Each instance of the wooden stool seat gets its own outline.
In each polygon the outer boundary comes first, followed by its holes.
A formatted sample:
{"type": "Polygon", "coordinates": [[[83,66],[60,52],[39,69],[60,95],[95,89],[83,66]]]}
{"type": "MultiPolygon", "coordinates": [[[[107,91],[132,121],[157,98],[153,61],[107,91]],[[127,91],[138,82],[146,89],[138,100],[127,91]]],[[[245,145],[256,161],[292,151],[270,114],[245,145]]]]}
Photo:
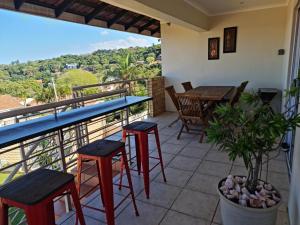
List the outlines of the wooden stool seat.
{"type": "Polygon", "coordinates": [[[151,122],[138,121],[131,123],[123,127],[124,130],[128,130],[143,131],[147,131],[152,129],[156,127],[157,125],[158,124],[151,122]]]}
{"type": "Polygon", "coordinates": [[[74,175],[68,174],[61,172],[44,169],[40,169],[19,178],[7,184],[0,188],[0,197],[3,198],[9,199],[13,201],[28,205],[33,205],[45,199],[53,193],[59,189],[66,184],[74,180],[74,175]]]}
{"type": "Polygon", "coordinates": [[[80,154],[92,156],[105,157],[110,155],[116,151],[119,151],[120,148],[125,147],[125,144],[122,142],[115,141],[109,140],[98,140],[94,142],[93,142],[78,149],[77,152],[80,154]]]}
{"type": "Polygon", "coordinates": [[[85,223],[74,179],[73,175],[61,172],[45,169],[40,169],[23,176],[7,184],[0,188],[0,225],[8,225],[9,218],[8,217],[8,207],[16,207],[24,210],[27,217],[27,225],[55,225],[54,205],[53,200],[57,197],[61,196],[67,193],[71,194],[76,211],[76,214],[79,219],[81,225],[85,225],[85,223]]]}

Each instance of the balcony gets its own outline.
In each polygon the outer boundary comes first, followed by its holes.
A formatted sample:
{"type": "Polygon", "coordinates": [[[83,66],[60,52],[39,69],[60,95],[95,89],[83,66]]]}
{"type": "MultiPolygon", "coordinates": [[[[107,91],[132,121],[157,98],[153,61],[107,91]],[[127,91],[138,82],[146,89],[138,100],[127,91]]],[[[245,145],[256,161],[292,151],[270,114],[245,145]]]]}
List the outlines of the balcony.
{"type": "MultiPolygon", "coordinates": [[[[151,173],[151,193],[149,201],[146,198],[143,189],[143,179],[134,172],[132,172],[133,183],[137,200],[137,205],[140,212],[140,217],[135,217],[132,205],[130,201],[123,205],[116,213],[116,223],[119,225],[138,225],[142,224],[147,225],[190,225],[194,224],[201,225],[220,225],[221,221],[219,209],[219,198],[216,191],[219,180],[229,174],[247,174],[240,159],[233,163],[230,162],[226,154],[218,151],[214,147],[206,143],[200,144],[197,136],[189,134],[184,134],[180,140],[175,139],[180,127],[180,123],[175,124],[171,129],[167,126],[178,116],[174,113],[165,113],[159,116],[146,119],[158,123],[167,179],[167,183],[163,182],[160,170],[158,167],[151,173]]],[[[288,182],[288,178],[284,154],[282,153],[270,162],[269,175],[269,181],[278,187],[283,196],[283,202],[278,212],[278,216],[277,225],[288,225],[287,208],[287,204],[289,189],[288,182]]],[[[94,225],[105,224],[105,218],[103,214],[87,209],[83,209],[86,221],[90,225],[94,225]]],[[[102,207],[98,190],[85,200],[87,204],[96,207],[102,207]]],[[[70,212],[62,217],[59,224],[68,225],[74,224],[74,212],[70,212]]],[[[118,201],[124,193],[115,188],[115,200],[118,201]]],[[[150,139],[151,154],[156,154],[155,146],[154,140],[150,139]]],[[[111,138],[120,139],[120,134],[116,134],[111,138]]],[[[114,177],[117,183],[118,176],[114,177]]]]}

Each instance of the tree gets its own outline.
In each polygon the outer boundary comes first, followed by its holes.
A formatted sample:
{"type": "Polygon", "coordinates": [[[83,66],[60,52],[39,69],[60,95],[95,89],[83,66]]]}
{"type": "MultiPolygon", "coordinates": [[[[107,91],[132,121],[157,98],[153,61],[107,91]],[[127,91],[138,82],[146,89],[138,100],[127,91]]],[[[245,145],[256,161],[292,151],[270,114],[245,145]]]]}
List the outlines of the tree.
{"type": "MultiPolygon", "coordinates": [[[[78,86],[94,84],[98,83],[97,77],[93,74],[89,72],[79,69],[73,69],[75,70],[70,70],[65,73],[58,78],[57,81],[57,90],[60,97],[64,97],[68,96],[72,94],[72,89],[74,86],[78,86]]],[[[92,90],[89,92],[94,93],[95,91],[96,90],[92,90]]]]}

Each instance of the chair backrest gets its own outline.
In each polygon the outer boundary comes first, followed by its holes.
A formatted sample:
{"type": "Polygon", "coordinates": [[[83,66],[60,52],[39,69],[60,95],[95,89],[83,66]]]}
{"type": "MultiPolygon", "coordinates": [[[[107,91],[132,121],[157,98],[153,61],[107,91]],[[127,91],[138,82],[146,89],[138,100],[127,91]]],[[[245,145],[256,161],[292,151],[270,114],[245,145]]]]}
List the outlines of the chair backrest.
{"type": "Polygon", "coordinates": [[[245,89],[249,82],[250,81],[244,81],[244,83],[243,81],[239,87],[239,91],[242,93],[243,93],[245,89]]]}
{"type": "Polygon", "coordinates": [[[243,82],[242,82],[240,86],[235,88],[234,87],[234,91],[229,102],[229,104],[233,107],[239,100],[246,87],[249,82],[250,81],[245,81],[243,82]]]}
{"type": "Polygon", "coordinates": [[[176,95],[176,92],[174,86],[169,86],[165,88],[165,89],[170,97],[177,110],[178,112],[179,110],[179,105],[177,99],[175,95],[176,95]]]}
{"type": "Polygon", "coordinates": [[[185,91],[188,91],[193,89],[193,87],[191,83],[192,82],[183,82],[182,85],[185,91]]]}
{"type": "Polygon", "coordinates": [[[189,95],[185,93],[178,93],[174,96],[176,96],[179,106],[179,112],[181,117],[187,119],[200,119],[204,118],[205,114],[204,113],[204,109],[207,102],[200,97],[202,96],[195,96],[189,95]]]}

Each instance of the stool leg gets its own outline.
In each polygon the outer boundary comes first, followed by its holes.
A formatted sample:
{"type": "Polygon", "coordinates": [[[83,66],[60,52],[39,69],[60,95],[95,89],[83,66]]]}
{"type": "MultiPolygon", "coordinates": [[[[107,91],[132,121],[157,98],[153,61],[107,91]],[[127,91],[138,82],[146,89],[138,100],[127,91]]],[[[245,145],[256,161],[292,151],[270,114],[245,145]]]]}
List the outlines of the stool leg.
{"type": "Polygon", "coordinates": [[[104,158],[100,158],[99,162],[100,166],[100,171],[102,179],[102,186],[104,199],[106,216],[107,222],[108,225],[115,225],[114,216],[114,203],[113,190],[112,171],[112,158],[110,157],[106,157],[104,158]]]}
{"type": "Polygon", "coordinates": [[[122,152],[123,163],[124,163],[125,168],[127,176],[129,186],[130,190],[130,195],[131,193],[132,200],[134,207],[136,215],[137,216],[139,216],[139,214],[136,203],[134,193],[131,177],[130,171],[127,159],[127,157],[126,152],[124,147],[121,152],[122,152]]]}
{"type": "MultiPolygon", "coordinates": [[[[123,159],[121,159],[120,172],[119,188],[120,191],[122,188],[123,172],[124,168],[124,164],[123,159]]],[[[123,141],[126,145],[126,136],[127,138],[126,130],[123,130],[122,133],[122,143],[123,141]]]]}
{"type": "Polygon", "coordinates": [[[144,132],[140,132],[139,137],[139,142],[141,159],[143,171],[144,179],[144,186],[147,199],[149,199],[150,188],[149,185],[149,155],[148,138],[148,134],[144,132]]]}
{"type": "Polygon", "coordinates": [[[104,198],[102,188],[101,174],[100,171],[99,167],[100,168],[99,162],[100,161],[96,160],[96,164],[98,177],[99,183],[99,189],[102,202],[103,206],[105,206],[104,202],[104,198]]]}
{"type": "Polygon", "coordinates": [[[124,163],[123,158],[121,158],[120,167],[120,173],[119,186],[119,190],[123,189],[122,188],[123,174],[124,167],[124,163]]]}
{"type": "Polygon", "coordinates": [[[139,143],[139,139],[137,134],[135,134],[135,141],[136,153],[136,157],[137,165],[138,175],[142,174],[141,173],[141,163],[140,150],[139,150],[140,148],[139,143]]]}
{"type": "MultiPolygon", "coordinates": [[[[76,210],[76,219],[77,217],[79,219],[80,223],[80,225],[85,225],[85,222],[82,210],[80,203],[80,202],[77,190],[76,189],[75,183],[73,181],[72,184],[70,186],[70,190],[74,205],[74,206],[76,210]]],[[[77,219],[76,220],[76,225],[77,223],[77,219]]]]}
{"type": "Polygon", "coordinates": [[[0,200],[0,225],[8,225],[8,205],[7,205],[3,203],[2,202],[0,198],[0,200]]]}
{"type": "Polygon", "coordinates": [[[54,209],[53,202],[46,204],[42,202],[33,206],[30,206],[25,209],[25,212],[27,217],[27,221],[28,225],[42,225],[40,224],[47,225],[55,225],[54,209]]]}
{"type": "Polygon", "coordinates": [[[79,197],[80,198],[81,181],[82,165],[82,158],[79,154],[78,156],[77,163],[77,189],[79,197]]]}
{"type": "MultiPolygon", "coordinates": [[[[77,162],[77,192],[80,200],[81,188],[81,181],[82,165],[82,159],[81,155],[78,155],[77,162]]],[[[76,212],[76,220],[75,225],[79,224],[78,223],[78,215],[76,212]]]]}
{"type": "Polygon", "coordinates": [[[166,177],[165,175],[163,162],[161,149],[159,137],[158,130],[157,126],[156,128],[155,126],[154,131],[155,136],[158,152],[159,157],[161,168],[161,169],[163,176],[164,182],[166,182],[166,177]]]}

